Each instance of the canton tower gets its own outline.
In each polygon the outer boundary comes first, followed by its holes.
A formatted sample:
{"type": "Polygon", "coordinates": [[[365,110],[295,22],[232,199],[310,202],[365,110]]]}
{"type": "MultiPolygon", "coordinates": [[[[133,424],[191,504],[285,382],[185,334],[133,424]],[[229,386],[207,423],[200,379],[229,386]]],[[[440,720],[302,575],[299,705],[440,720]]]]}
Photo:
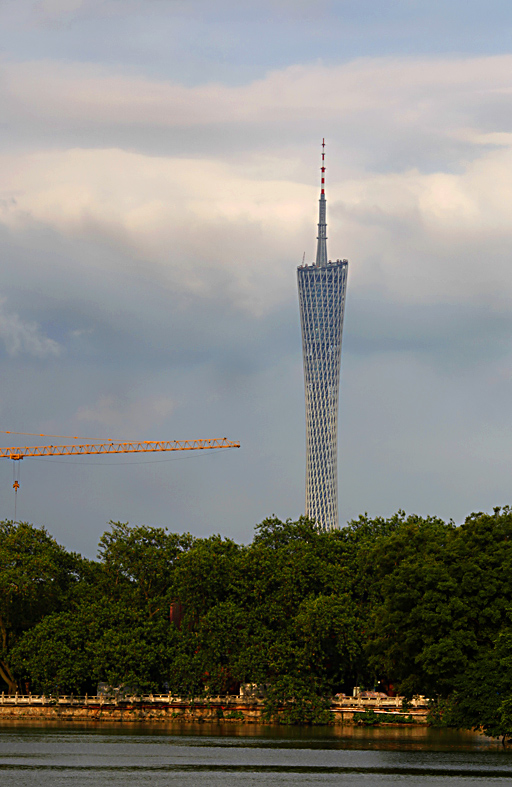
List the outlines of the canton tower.
{"type": "Polygon", "coordinates": [[[343,321],[348,269],[347,259],[332,261],[328,260],[327,253],[325,181],[325,140],[322,144],[321,184],[316,262],[299,266],[297,271],[303,354],[306,415],[306,515],[315,520],[319,529],[327,531],[338,528],[337,449],[339,389],[343,321]]]}

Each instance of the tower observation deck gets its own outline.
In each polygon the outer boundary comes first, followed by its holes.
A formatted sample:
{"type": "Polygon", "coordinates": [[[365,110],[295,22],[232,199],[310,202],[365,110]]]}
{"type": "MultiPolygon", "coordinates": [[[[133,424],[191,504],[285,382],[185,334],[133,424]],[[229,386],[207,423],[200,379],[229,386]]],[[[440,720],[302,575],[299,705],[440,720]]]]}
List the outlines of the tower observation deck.
{"type": "Polygon", "coordinates": [[[306,415],[306,513],[322,531],[338,528],[337,447],[340,372],[343,322],[348,270],[347,259],[332,261],[328,260],[327,253],[325,181],[325,141],[322,145],[321,185],[316,263],[299,265],[297,271],[303,354],[306,415]]]}

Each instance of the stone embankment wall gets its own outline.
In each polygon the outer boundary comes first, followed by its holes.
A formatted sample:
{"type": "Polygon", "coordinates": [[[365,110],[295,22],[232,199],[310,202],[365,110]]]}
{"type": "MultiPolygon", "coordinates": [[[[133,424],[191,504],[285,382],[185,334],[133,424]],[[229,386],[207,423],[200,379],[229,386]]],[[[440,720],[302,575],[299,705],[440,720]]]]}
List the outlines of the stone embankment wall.
{"type": "MultiPolygon", "coordinates": [[[[207,722],[228,721],[263,724],[264,700],[256,698],[242,698],[235,696],[204,699],[193,701],[176,698],[166,695],[153,695],[137,698],[108,698],[100,696],[84,697],[62,696],[58,698],[24,695],[2,696],[0,698],[0,721],[30,719],[97,721],[104,720],[129,722],[156,721],[207,722]]],[[[354,724],[354,715],[371,710],[377,715],[385,714],[386,723],[392,723],[392,715],[396,715],[396,723],[403,723],[404,716],[411,718],[413,724],[427,724],[427,708],[424,704],[413,701],[413,706],[405,712],[402,708],[401,700],[395,699],[376,701],[356,699],[350,700],[333,701],[331,705],[332,722],[336,724],[354,724]]]]}

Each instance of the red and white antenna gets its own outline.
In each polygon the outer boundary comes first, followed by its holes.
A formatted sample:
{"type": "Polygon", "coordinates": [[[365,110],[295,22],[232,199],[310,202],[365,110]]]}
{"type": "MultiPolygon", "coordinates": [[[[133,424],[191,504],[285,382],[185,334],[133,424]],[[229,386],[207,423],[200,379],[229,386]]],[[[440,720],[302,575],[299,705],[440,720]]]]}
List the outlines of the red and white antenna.
{"type": "Polygon", "coordinates": [[[322,159],[321,174],[322,172],[321,179],[321,194],[324,195],[325,193],[325,169],[326,171],[325,162],[325,140],[323,137],[322,144],[322,159]]]}
{"type": "Polygon", "coordinates": [[[316,263],[317,267],[324,267],[327,263],[327,247],[326,243],[327,239],[326,228],[327,230],[326,217],[325,180],[325,140],[323,137],[322,144],[322,155],[321,178],[321,190],[319,204],[319,217],[317,241],[317,248],[316,263]]]}

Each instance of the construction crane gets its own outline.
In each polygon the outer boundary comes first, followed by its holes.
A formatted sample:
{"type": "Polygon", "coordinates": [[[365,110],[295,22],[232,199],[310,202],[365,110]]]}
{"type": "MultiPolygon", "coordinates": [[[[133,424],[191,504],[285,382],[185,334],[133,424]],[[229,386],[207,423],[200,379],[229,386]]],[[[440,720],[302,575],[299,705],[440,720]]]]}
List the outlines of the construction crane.
{"type": "MultiPolygon", "coordinates": [[[[62,445],[0,447],[0,458],[8,458],[16,462],[28,457],[68,456],[75,455],[127,454],[136,453],[222,449],[239,448],[241,443],[230,441],[226,438],[216,438],[212,439],[181,440],[169,441],[146,441],[114,442],[110,440],[98,443],[62,445]]],[[[19,471],[15,472],[13,464],[13,488],[15,492],[15,520],[16,512],[17,493],[20,486],[19,477],[19,471]]]]}
{"type": "Polygon", "coordinates": [[[140,453],[145,452],[199,450],[230,448],[240,448],[240,443],[230,441],[225,438],[220,439],[181,440],[171,441],[147,441],[115,443],[110,441],[96,444],[70,445],[29,446],[0,448],[0,458],[9,458],[15,461],[19,461],[26,457],[62,456],[67,455],[102,454],[140,453]]]}

